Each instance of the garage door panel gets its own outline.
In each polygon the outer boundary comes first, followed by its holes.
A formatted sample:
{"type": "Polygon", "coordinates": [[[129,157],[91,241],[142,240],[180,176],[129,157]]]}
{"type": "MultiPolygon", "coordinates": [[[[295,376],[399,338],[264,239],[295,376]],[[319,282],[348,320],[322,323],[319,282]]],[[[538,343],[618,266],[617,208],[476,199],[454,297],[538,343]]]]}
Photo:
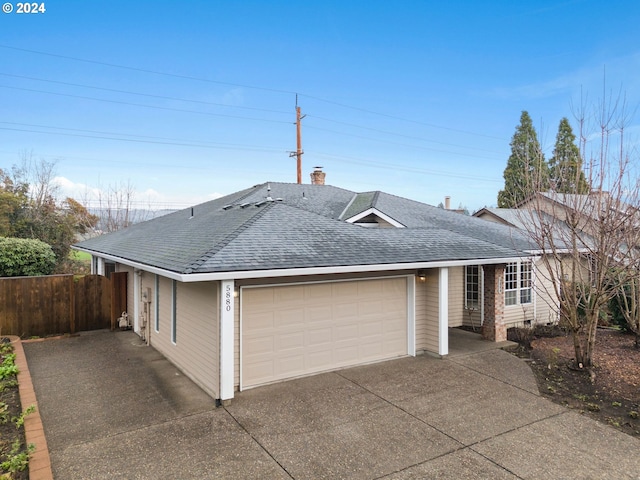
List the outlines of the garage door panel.
{"type": "Polygon", "coordinates": [[[273,295],[274,300],[274,304],[281,305],[286,303],[290,303],[296,305],[304,305],[304,294],[305,294],[303,286],[285,286],[275,289],[273,295]]]}
{"type": "Polygon", "coordinates": [[[360,345],[360,350],[359,354],[361,358],[366,359],[372,360],[378,358],[379,358],[383,355],[384,351],[382,344],[378,342],[372,342],[372,343],[360,345]]]}
{"type": "Polygon", "coordinates": [[[290,333],[286,333],[275,336],[275,340],[274,342],[276,351],[285,352],[292,349],[304,349],[305,345],[304,336],[304,332],[294,332],[290,333]]]}
{"type": "Polygon", "coordinates": [[[358,295],[362,297],[370,297],[374,298],[382,293],[384,280],[372,280],[365,282],[360,282],[357,284],[358,290],[358,295]]]}
{"type": "Polygon", "coordinates": [[[273,362],[265,362],[248,363],[243,367],[250,370],[256,381],[257,382],[263,383],[274,377],[276,370],[273,362]]]}
{"type": "Polygon", "coordinates": [[[359,316],[368,315],[379,316],[380,312],[384,312],[384,302],[380,300],[376,300],[370,301],[359,302],[358,307],[358,312],[359,316]]]}
{"type": "Polygon", "coordinates": [[[286,286],[279,286],[242,289],[242,370],[242,381],[245,388],[297,376],[305,375],[363,363],[407,355],[407,281],[405,277],[397,278],[286,286]]]}
{"type": "Polygon", "coordinates": [[[343,344],[335,347],[333,352],[334,360],[336,368],[345,366],[350,365],[357,364],[359,357],[359,353],[356,345],[350,344],[343,344]]]}
{"type": "Polygon", "coordinates": [[[305,295],[305,299],[312,301],[317,299],[324,300],[332,295],[333,284],[329,283],[324,284],[315,284],[313,288],[304,288],[305,295]]]}
{"type": "Polygon", "coordinates": [[[335,328],[335,334],[334,341],[339,342],[343,342],[353,340],[357,340],[359,336],[359,331],[358,324],[350,324],[346,325],[337,325],[335,328]]]}
{"type": "Polygon", "coordinates": [[[314,329],[309,331],[306,335],[307,340],[306,345],[309,347],[323,346],[325,347],[331,345],[333,338],[333,330],[330,326],[322,329],[314,329]]]}
{"type": "Polygon", "coordinates": [[[332,294],[333,298],[338,299],[343,297],[352,298],[358,295],[358,286],[356,282],[343,282],[339,283],[332,284],[332,294]]]}
{"type": "Polygon", "coordinates": [[[249,308],[253,307],[253,304],[259,305],[265,308],[270,308],[269,306],[274,304],[274,296],[275,292],[271,289],[258,289],[243,303],[249,308]]]}
{"type": "Polygon", "coordinates": [[[357,318],[358,314],[358,305],[353,303],[339,303],[332,306],[332,316],[336,319],[340,319],[357,318]]]}
{"type": "Polygon", "coordinates": [[[332,308],[330,304],[324,304],[313,307],[305,309],[305,323],[312,323],[316,322],[321,324],[326,322],[326,318],[331,318],[332,314],[332,308]]]}
{"type": "Polygon", "coordinates": [[[304,374],[305,370],[305,356],[303,352],[298,353],[300,354],[292,355],[283,355],[277,358],[274,363],[276,370],[276,374],[273,376],[280,376],[283,378],[304,374]]]}
{"type": "Polygon", "coordinates": [[[332,351],[325,349],[320,350],[316,349],[313,349],[307,352],[307,370],[316,371],[320,371],[325,370],[331,368],[334,360],[332,351]]]}
{"type": "Polygon", "coordinates": [[[254,357],[255,356],[266,354],[272,356],[275,351],[274,344],[274,340],[273,336],[262,336],[258,337],[252,336],[250,337],[245,337],[243,346],[247,349],[250,349],[253,353],[254,357]]]}
{"type": "Polygon", "coordinates": [[[277,323],[274,323],[274,327],[281,328],[302,327],[304,324],[304,319],[305,311],[303,307],[297,307],[299,308],[281,309],[277,314],[277,323]]]}
{"type": "Polygon", "coordinates": [[[274,318],[274,313],[271,311],[261,312],[256,313],[253,317],[251,321],[251,325],[250,332],[257,332],[258,330],[265,329],[269,331],[275,327],[274,318]]]}

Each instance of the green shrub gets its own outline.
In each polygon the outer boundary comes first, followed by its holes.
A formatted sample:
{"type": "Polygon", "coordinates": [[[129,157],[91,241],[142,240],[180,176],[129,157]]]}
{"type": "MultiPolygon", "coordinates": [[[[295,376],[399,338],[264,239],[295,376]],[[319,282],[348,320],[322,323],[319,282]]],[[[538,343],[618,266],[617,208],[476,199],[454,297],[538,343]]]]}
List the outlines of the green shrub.
{"type": "MultiPolygon", "coordinates": [[[[632,331],[623,313],[624,309],[624,300],[617,295],[609,301],[609,309],[611,321],[611,326],[616,326],[622,331],[627,333],[632,331]]],[[[625,295],[629,295],[628,292],[628,286],[625,286],[624,289],[625,295]]]]}
{"type": "Polygon", "coordinates": [[[0,277],[30,276],[47,275],[52,273],[56,265],[56,257],[51,247],[47,244],[39,240],[31,239],[0,237],[0,277]]]}

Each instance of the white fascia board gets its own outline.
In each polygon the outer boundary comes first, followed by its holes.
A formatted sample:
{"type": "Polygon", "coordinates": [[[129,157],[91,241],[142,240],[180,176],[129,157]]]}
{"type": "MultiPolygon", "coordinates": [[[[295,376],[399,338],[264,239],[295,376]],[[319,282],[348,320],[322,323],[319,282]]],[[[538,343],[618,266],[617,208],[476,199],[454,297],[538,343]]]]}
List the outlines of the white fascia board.
{"type": "Polygon", "coordinates": [[[379,217],[392,225],[397,228],[407,228],[403,225],[389,216],[380,211],[375,208],[370,208],[350,218],[345,220],[348,223],[354,223],[363,218],[371,214],[373,214],[379,217]]]}
{"type": "Polygon", "coordinates": [[[182,274],[143,264],[122,258],[85,249],[77,248],[93,255],[156,274],[183,282],[217,281],[222,280],[296,276],[374,272],[379,272],[399,270],[410,270],[471,265],[505,264],[522,259],[523,255],[516,255],[509,257],[481,259],[436,261],[432,262],[422,262],[364,265],[356,265],[321,267],[313,267],[282,269],[238,271],[186,274],[182,274]]]}
{"type": "MultiPolygon", "coordinates": [[[[527,253],[537,256],[545,255],[562,254],[569,254],[573,253],[573,249],[556,249],[555,251],[535,250],[527,250],[527,253]]],[[[576,252],[585,254],[590,253],[590,250],[586,248],[578,248],[576,252]]]]}

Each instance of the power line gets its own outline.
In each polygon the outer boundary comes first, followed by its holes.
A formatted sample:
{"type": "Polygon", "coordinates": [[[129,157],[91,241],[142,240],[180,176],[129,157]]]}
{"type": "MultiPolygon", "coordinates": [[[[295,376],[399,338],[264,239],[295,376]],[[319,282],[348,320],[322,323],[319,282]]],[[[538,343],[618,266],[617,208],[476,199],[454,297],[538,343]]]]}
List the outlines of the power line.
{"type": "Polygon", "coordinates": [[[319,152],[311,152],[312,155],[340,160],[343,163],[347,163],[397,171],[403,171],[428,175],[481,181],[493,183],[501,183],[502,180],[491,177],[483,177],[475,175],[466,175],[458,173],[402,166],[395,164],[390,164],[361,159],[353,157],[343,156],[319,152]]]}
{"type": "Polygon", "coordinates": [[[440,153],[446,153],[461,156],[476,158],[494,159],[494,157],[483,156],[457,152],[436,149],[422,146],[406,144],[389,140],[385,140],[378,138],[367,137],[365,136],[336,131],[319,127],[309,126],[305,128],[323,131],[339,135],[357,138],[394,145],[440,153]]]}
{"type": "Polygon", "coordinates": [[[0,48],[3,48],[30,53],[58,58],[93,64],[139,72],[176,78],[192,80],[223,85],[239,87],[295,95],[296,92],[278,89],[240,84],[236,83],[219,81],[192,76],[165,72],[122,65],[82,58],[63,55],[4,45],[0,44],[0,48]]]}
{"type": "Polygon", "coordinates": [[[153,105],[148,105],[122,101],[103,99],[92,97],[77,95],[54,92],[3,85],[0,85],[0,88],[4,88],[52,95],[96,101],[124,105],[170,111],[186,113],[193,113],[203,115],[246,120],[259,121],[271,123],[289,124],[291,122],[248,117],[217,113],[199,111],[195,110],[180,109],[171,107],[165,107],[153,105]]]}
{"type": "Polygon", "coordinates": [[[276,113],[290,115],[292,112],[286,111],[266,109],[236,105],[230,105],[219,103],[168,96],[144,93],[108,88],[94,86],[83,84],[79,84],[54,80],[4,73],[0,72],[2,76],[31,80],[50,83],[61,85],[91,89],[116,93],[120,93],[158,99],[173,100],[184,102],[207,105],[242,109],[272,113],[276,113]]]}
{"type": "Polygon", "coordinates": [[[193,144],[181,142],[163,141],[157,141],[129,138],[121,138],[98,135],[83,134],[77,133],[52,132],[29,129],[25,129],[4,127],[0,127],[0,130],[34,133],[72,137],[90,138],[138,143],[165,145],[182,146],[204,148],[230,150],[228,149],[255,151],[265,150],[265,147],[257,147],[253,148],[244,146],[229,144],[210,145],[200,144],[193,144]]]}
{"type": "Polygon", "coordinates": [[[300,94],[300,96],[309,98],[326,103],[370,114],[388,118],[416,124],[449,131],[459,133],[493,139],[504,140],[503,138],[457,129],[419,121],[388,114],[382,113],[359,107],[356,107],[341,103],[305,94],[300,94]]]}
{"type": "MultiPolygon", "coordinates": [[[[284,111],[241,106],[236,106],[204,101],[187,99],[176,97],[142,93],[94,86],[39,78],[26,76],[9,74],[0,72],[2,76],[32,80],[68,86],[92,89],[96,90],[140,96],[150,98],[174,100],[179,101],[200,104],[232,108],[236,108],[273,113],[285,114],[289,115],[291,113],[284,111]]],[[[313,115],[308,115],[309,117],[341,125],[353,127],[384,134],[450,146],[460,146],[454,144],[432,140],[428,140],[421,137],[402,134],[331,119],[313,115]]],[[[93,97],[73,96],[77,98],[94,100],[106,102],[118,102],[105,99],[100,99],[93,97]]],[[[472,148],[476,151],[483,151],[491,153],[501,154],[502,153],[489,150],[472,147],[461,147],[464,148],[472,148]]],[[[128,105],[143,106],[147,108],[165,108],[157,106],[136,104],[122,102],[128,105]]],[[[55,95],[71,95],[37,90],[37,92],[55,95]]],[[[382,141],[381,139],[361,136],[357,136],[357,138],[366,138],[377,141],[382,141]]],[[[346,135],[356,136],[343,132],[333,132],[329,130],[324,131],[346,135]]],[[[23,89],[29,91],[33,91],[22,87],[15,87],[3,86],[7,88],[23,89]]],[[[179,110],[184,112],[203,113],[189,110],[179,110]]],[[[413,147],[413,146],[394,142],[394,144],[413,147]]],[[[244,117],[231,116],[234,118],[242,118],[244,117]]]]}
{"type": "Polygon", "coordinates": [[[0,48],[2,48],[34,54],[98,65],[163,76],[216,84],[292,95],[297,95],[325,103],[360,112],[401,121],[443,130],[475,136],[500,140],[504,140],[503,138],[434,124],[383,113],[368,109],[354,106],[304,93],[299,94],[293,91],[281,89],[277,89],[265,87],[213,80],[200,77],[178,74],[122,65],[94,60],[45,52],[0,44],[0,48]]]}
{"type": "MultiPolygon", "coordinates": [[[[502,154],[503,153],[490,150],[475,148],[477,147],[466,147],[455,144],[428,139],[416,136],[396,133],[374,128],[330,119],[313,115],[306,115],[310,118],[314,118],[341,125],[349,126],[363,129],[378,133],[382,133],[395,136],[427,142],[463,148],[472,148],[476,151],[481,151],[498,154],[502,154]]],[[[404,143],[399,145],[405,145],[404,143]]]]}
{"type": "MultiPolygon", "coordinates": [[[[145,135],[140,135],[116,132],[108,132],[84,129],[80,129],[47,125],[0,121],[0,124],[24,127],[31,127],[70,131],[113,136],[132,137],[137,137],[141,139],[161,140],[160,142],[146,141],[140,140],[140,142],[147,143],[172,144],[176,145],[209,148],[214,148],[222,146],[229,147],[261,150],[284,151],[283,149],[277,149],[273,147],[232,144],[228,143],[204,141],[145,135]]],[[[104,137],[106,139],[127,141],[128,139],[124,138],[104,137]]],[[[48,133],[54,135],[61,132],[41,132],[33,130],[34,133],[48,133]]]]}

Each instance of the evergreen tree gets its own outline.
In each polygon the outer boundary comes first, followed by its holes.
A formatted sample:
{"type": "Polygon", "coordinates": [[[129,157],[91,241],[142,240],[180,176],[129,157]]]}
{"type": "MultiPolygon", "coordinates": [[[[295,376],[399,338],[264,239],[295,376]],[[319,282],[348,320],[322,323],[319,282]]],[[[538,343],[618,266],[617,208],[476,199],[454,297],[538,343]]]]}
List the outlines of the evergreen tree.
{"type": "Polygon", "coordinates": [[[513,208],[532,194],[539,191],[547,191],[549,184],[549,171],[534,128],[530,117],[527,111],[523,111],[520,120],[520,124],[516,129],[511,142],[511,154],[504,172],[505,188],[498,193],[498,206],[502,208],[513,208]]]}
{"type": "Polygon", "coordinates": [[[567,118],[563,118],[560,122],[553,153],[553,157],[549,160],[550,178],[550,188],[558,193],[573,194],[583,194],[588,193],[590,189],[582,169],[582,160],[578,146],[575,143],[575,136],[567,118]]]}

